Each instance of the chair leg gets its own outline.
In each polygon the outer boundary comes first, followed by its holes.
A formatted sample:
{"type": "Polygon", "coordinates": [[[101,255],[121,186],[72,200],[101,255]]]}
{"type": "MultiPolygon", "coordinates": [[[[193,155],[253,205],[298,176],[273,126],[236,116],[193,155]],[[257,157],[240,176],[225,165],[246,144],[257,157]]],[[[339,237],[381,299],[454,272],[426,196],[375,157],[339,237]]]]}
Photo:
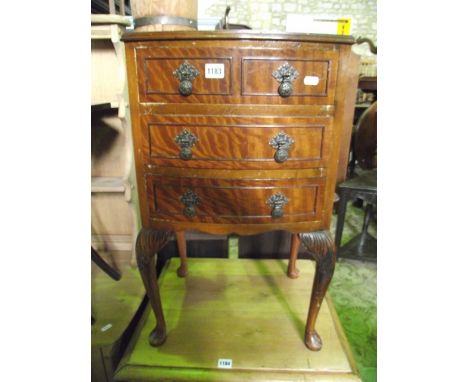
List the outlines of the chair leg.
{"type": "Polygon", "coordinates": [[[316,263],[316,269],[314,279],[305,332],[305,345],[311,350],[317,351],[321,349],[322,345],[322,341],[315,327],[319,311],[324,297],[334,272],[336,257],[334,243],[328,231],[316,231],[318,232],[303,233],[299,235],[302,243],[312,255],[316,263]]]}
{"type": "Polygon", "coordinates": [[[340,193],[340,199],[338,208],[337,221],[335,236],[335,246],[339,256],[339,249],[341,245],[342,234],[343,232],[346,212],[348,199],[347,195],[345,192],[341,192],[343,193],[340,193]]]}
{"type": "Polygon", "coordinates": [[[91,258],[94,263],[109,276],[113,279],[117,281],[121,279],[121,274],[107,263],[98,253],[92,246],[91,249],[91,258]]]}
{"type": "Polygon", "coordinates": [[[368,203],[367,204],[365,210],[365,215],[362,229],[358,246],[360,252],[361,250],[362,252],[363,244],[364,246],[366,236],[368,231],[368,227],[370,222],[373,210],[373,208],[372,204],[368,203]]]}

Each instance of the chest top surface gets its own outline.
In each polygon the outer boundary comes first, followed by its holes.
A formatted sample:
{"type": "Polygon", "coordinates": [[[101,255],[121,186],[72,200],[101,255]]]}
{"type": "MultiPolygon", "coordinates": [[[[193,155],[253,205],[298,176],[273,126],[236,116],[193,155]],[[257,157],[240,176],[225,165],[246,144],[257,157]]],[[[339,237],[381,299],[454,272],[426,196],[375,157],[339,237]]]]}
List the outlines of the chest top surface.
{"type": "Polygon", "coordinates": [[[196,229],[203,232],[252,234],[274,229],[283,229],[295,232],[328,229],[332,208],[342,127],[349,116],[347,101],[352,74],[347,64],[351,57],[350,45],[355,41],[352,37],[340,36],[221,31],[217,32],[178,32],[130,33],[125,35],[129,91],[140,207],[144,226],[172,230],[196,229]]]}
{"type": "Polygon", "coordinates": [[[190,41],[197,40],[240,40],[283,41],[320,42],[321,43],[328,42],[351,45],[355,43],[355,39],[353,36],[322,34],[292,33],[276,32],[264,32],[252,30],[220,30],[216,31],[180,31],[158,32],[128,32],[123,35],[122,41],[132,42],[153,41],[163,41],[186,40],[190,41]]]}

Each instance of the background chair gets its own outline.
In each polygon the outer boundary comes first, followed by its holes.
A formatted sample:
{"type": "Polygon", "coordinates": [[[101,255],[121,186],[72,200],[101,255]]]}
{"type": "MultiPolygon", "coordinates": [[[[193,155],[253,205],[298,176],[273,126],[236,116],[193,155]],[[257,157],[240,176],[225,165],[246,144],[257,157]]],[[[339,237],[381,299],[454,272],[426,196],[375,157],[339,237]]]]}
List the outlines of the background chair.
{"type": "Polygon", "coordinates": [[[358,121],[353,137],[352,144],[352,162],[349,167],[352,177],[339,185],[337,191],[340,198],[338,208],[337,225],[335,239],[335,243],[337,250],[337,257],[376,261],[377,249],[377,239],[372,236],[368,233],[368,227],[372,217],[376,219],[377,203],[377,102],[374,102],[362,115],[358,121]],[[348,200],[361,199],[365,204],[365,215],[362,229],[360,234],[341,247],[341,242],[348,200]]]}

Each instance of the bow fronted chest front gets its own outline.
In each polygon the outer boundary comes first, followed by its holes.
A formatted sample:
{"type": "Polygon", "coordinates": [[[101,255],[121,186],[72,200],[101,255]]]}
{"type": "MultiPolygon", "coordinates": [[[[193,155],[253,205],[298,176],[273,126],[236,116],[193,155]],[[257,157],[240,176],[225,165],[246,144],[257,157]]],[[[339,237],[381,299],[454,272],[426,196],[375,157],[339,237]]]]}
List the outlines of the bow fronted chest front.
{"type": "Polygon", "coordinates": [[[234,233],[248,235],[274,230],[286,230],[292,234],[288,277],[299,276],[295,264],[300,242],[305,246],[317,263],[308,316],[305,325],[305,345],[312,350],[320,350],[322,343],[314,325],[334,270],[335,250],[329,233],[336,179],[342,175],[348,151],[358,72],[358,59],[351,51],[353,37],[339,36],[221,31],[217,32],[171,32],[129,33],[125,36],[129,91],[138,192],[143,226],[136,243],[138,265],[158,324],[150,336],[151,345],[160,346],[166,338],[166,327],[156,278],[154,254],[166,244],[172,233],[176,234],[181,261],[178,276],[190,278],[185,247],[184,230],[194,230],[214,234],[234,233]]]}

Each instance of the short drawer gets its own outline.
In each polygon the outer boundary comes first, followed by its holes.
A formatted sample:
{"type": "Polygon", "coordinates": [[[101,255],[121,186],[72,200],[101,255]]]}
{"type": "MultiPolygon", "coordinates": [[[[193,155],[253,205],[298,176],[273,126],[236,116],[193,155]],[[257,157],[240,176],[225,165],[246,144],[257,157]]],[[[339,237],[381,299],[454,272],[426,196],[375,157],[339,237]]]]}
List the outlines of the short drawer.
{"type": "Polygon", "coordinates": [[[302,59],[278,57],[258,56],[254,57],[243,57],[241,65],[241,79],[242,83],[241,92],[241,96],[266,96],[270,98],[279,98],[309,97],[333,98],[333,88],[329,87],[330,83],[331,60],[323,58],[306,58],[302,59]],[[286,84],[290,87],[290,93],[282,94],[281,89],[282,84],[286,84]]]}
{"type": "Polygon", "coordinates": [[[231,58],[222,58],[218,57],[204,58],[172,58],[150,57],[144,60],[145,82],[145,95],[183,95],[187,96],[192,95],[231,95],[231,58]],[[180,88],[184,81],[190,82],[190,92],[186,94],[181,94],[180,88]],[[205,71],[205,66],[214,73],[213,76],[219,76],[218,72],[223,72],[223,77],[207,78],[205,71]]]}
{"type": "Polygon", "coordinates": [[[288,179],[271,179],[267,180],[255,179],[243,180],[233,179],[175,178],[152,175],[145,175],[150,219],[207,223],[244,223],[248,224],[265,223],[284,223],[317,221],[321,219],[324,189],[324,177],[288,179]]]}
{"type": "Polygon", "coordinates": [[[330,127],[330,117],[298,118],[270,117],[260,118],[232,117],[195,117],[145,116],[143,120],[144,135],[146,139],[144,152],[148,162],[161,167],[207,168],[224,169],[282,169],[316,167],[324,166],[329,157],[330,127]]]}
{"type": "Polygon", "coordinates": [[[142,49],[137,50],[137,65],[140,100],[144,102],[163,101],[182,103],[193,102],[207,102],[221,100],[233,94],[233,59],[231,50],[223,49],[180,47],[161,46],[142,49]]]}

